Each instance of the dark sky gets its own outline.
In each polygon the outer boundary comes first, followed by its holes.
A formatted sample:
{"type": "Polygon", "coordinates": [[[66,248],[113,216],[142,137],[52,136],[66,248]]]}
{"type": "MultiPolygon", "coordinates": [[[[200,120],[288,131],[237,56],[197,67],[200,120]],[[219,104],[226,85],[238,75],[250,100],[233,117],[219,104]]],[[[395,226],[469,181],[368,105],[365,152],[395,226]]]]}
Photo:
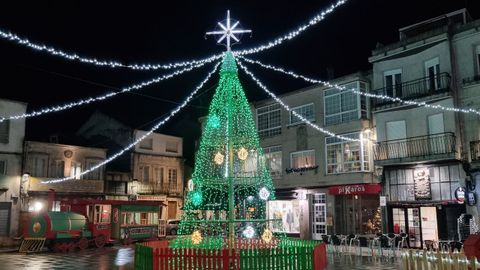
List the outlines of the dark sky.
{"type": "MultiPolygon", "coordinates": [[[[204,33],[214,28],[216,22],[224,18],[226,10],[230,9],[233,18],[239,19],[244,27],[253,30],[253,37],[246,36],[234,49],[248,48],[273,39],[306,22],[314,15],[332,2],[323,0],[269,1],[263,0],[217,1],[117,1],[9,1],[18,3],[12,5],[1,2],[0,7],[0,28],[48,45],[81,55],[114,60],[129,63],[160,63],[201,58],[222,51],[225,47],[217,46],[212,38],[205,40],[204,33]]],[[[346,5],[330,15],[322,22],[291,41],[275,48],[249,57],[292,69],[304,74],[320,78],[326,78],[326,68],[333,67],[337,76],[371,68],[367,59],[377,42],[387,44],[398,40],[398,28],[448,12],[467,7],[474,18],[480,18],[480,0],[351,0],[346,5]]],[[[29,103],[29,110],[62,103],[85,97],[94,96],[153,77],[169,71],[138,71],[97,67],[69,61],[34,51],[0,39],[0,72],[1,84],[0,97],[20,100],[29,103]]],[[[128,94],[65,112],[38,117],[27,121],[27,139],[43,139],[50,133],[73,133],[89,115],[96,110],[102,111],[135,128],[150,128],[154,120],[177,105],[164,100],[181,102],[213,66],[209,66],[138,91],[142,95],[128,94]]],[[[171,124],[158,131],[163,133],[181,135],[190,134],[197,117],[205,113],[218,76],[206,85],[202,98],[193,101],[193,106],[176,117],[171,124]]],[[[307,84],[267,71],[251,67],[253,71],[277,94],[303,87],[307,84]]],[[[249,78],[241,74],[241,80],[249,100],[261,99],[265,97],[249,78]]]]}

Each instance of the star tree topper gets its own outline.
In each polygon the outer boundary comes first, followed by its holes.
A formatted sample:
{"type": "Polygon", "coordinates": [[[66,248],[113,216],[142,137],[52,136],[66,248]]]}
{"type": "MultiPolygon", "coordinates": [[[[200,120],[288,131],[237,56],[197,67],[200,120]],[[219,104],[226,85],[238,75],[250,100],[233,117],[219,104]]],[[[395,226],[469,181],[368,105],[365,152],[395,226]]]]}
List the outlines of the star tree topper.
{"type": "Polygon", "coordinates": [[[221,35],[221,36],[217,41],[217,43],[221,43],[224,40],[226,40],[226,46],[228,51],[232,50],[231,49],[231,38],[235,40],[237,42],[239,42],[239,38],[234,34],[247,33],[251,33],[252,31],[250,30],[236,29],[239,24],[239,21],[232,21],[230,17],[230,12],[231,11],[227,10],[227,19],[224,21],[226,25],[225,26],[222,22],[218,22],[219,27],[220,25],[221,30],[207,32],[206,35],[221,35]]]}

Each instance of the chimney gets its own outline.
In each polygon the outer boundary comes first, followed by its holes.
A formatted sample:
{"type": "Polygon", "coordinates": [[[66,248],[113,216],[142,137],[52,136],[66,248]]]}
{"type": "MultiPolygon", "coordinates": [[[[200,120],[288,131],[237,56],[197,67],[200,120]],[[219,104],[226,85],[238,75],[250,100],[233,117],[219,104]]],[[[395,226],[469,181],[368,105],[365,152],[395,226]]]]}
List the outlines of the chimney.
{"type": "Polygon", "coordinates": [[[327,73],[327,80],[333,80],[335,76],[334,73],[334,69],[333,67],[329,67],[326,69],[327,73]]]}

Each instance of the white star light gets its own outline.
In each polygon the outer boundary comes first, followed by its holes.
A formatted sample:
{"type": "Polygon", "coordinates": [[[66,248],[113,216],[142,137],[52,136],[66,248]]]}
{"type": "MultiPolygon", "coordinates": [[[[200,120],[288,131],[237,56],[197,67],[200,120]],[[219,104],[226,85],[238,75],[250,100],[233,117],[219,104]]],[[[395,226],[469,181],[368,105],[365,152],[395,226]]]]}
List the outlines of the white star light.
{"type": "Polygon", "coordinates": [[[251,30],[235,29],[239,25],[239,21],[233,22],[232,21],[230,17],[230,12],[231,11],[227,10],[227,19],[225,20],[226,24],[225,26],[222,22],[218,22],[218,24],[222,30],[216,31],[211,31],[206,33],[206,35],[221,35],[221,36],[217,41],[217,43],[220,43],[224,40],[226,40],[226,46],[228,51],[230,51],[231,43],[231,38],[233,39],[237,42],[239,42],[239,38],[234,34],[247,33],[251,33],[251,30]]]}

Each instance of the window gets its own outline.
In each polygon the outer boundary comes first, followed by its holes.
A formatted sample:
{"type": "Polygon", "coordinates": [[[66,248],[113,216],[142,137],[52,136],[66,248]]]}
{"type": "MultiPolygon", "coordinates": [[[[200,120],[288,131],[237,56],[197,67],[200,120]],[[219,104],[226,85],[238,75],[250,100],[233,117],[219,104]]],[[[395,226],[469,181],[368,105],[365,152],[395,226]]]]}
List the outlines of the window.
{"type": "Polygon", "coordinates": [[[144,182],[150,182],[150,167],[148,166],[140,166],[139,168],[140,180],[144,182]]]}
{"type": "Polygon", "coordinates": [[[10,124],[10,120],[6,120],[2,122],[0,122],[0,143],[8,144],[9,142],[9,134],[10,124]]]}
{"type": "Polygon", "coordinates": [[[388,141],[393,140],[405,139],[406,137],[406,125],[405,120],[402,120],[398,121],[394,121],[386,122],[386,137],[388,141]]]}
{"type": "Polygon", "coordinates": [[[339,139],[335,137],[326,137],[326,149],[327,161],[326,159],[327,173],[329,174],[364,171],[370,171],[370,148],[371,148],[368,135],[363,133],[354,133],[343,135],[343,136],[354,139],[359,139],[362,141],[347,141],[339,139]]]}
{"type": "Polygon", "coordinates": [[[55,162],[55,166],[53,172],[53,177],[57,178],[61,178],[65,177],[65,162],[62,160],[56,160],[55,162]]]}
{"type": "Polygon", "coordinates": [[[157,225],[158,223],[158,213],[152,212],[122,212],[121,219],[121,226],[138,225],[157,225]]]}
{"type": "Polygon", "coordinates": [[[264,156],[266,161],[266,165],[269,170],[271,174],[272,178],[280,178],[282,173],[282,147],[280,146],[274,146],[270,147],[264,148],[264,156]]]}
{"type": "MultiPolygon", "coordinates": [[[[87,174],[85,179],[96,180],[101,180],[101,169],[98,168],[92,171],[87,174]]],[[[98,160],[87,159],[86,162],[86,169],[89,170],[96,166],[101,162],[98,160]]]]}
{"type": "Polygon", "coordinates": [[[439,61],[438,57],[436,58],[435,58],[425,62],[425,69],[426,75],[424,76],[428,78],[427,83],[427,89],[430,90],[434,90],[439,89],[440,85],[440,77],[438,76],[440,72],[439,65],[439,61]]]}
{"type": "Polygon", "coordinates": [[[293,114],[293,111],[297,113],[305,118],[310,121],[315,121],[315,119],[314,104],[312,103],[310,104],[309,104],[293,108],[291,112],[290,113],[290,124],[293,124],[302,123],[302,120],[293,114]]]}
{"type": "Polygon", "coordinates": [[[294,168],[302,168],[315,166],[315,151],[313,150],[309,150],[307,151],[302,151],[291,153],[291,167],[294,168]]]}
{"type": "Polygon", "coordinates": [[[166,152],[177,153],[178,151],[178,143],[175,141],[166,141],[166,152]]]}
{"type": "Polygon", "coordinates": [[[257,123],[259,135],[261,137],[268,137],[275,136],[281,134],[281,114],[280,105],[275,104],[273,105],[266,106],[257,109],[257,123]]]}
{"type": "Polygon", "coordinates": [[[169,188],[173,190],[173,191],[177,190],[177,169],[168,169],[168,174],[169,188]]]}
{"type": "Polygon", "coordinates": [[[165,184],[164,183],[164,168],[160,167],[156,167],[158,168],[154,168],[154,171],[155,175],[154,175],[156,182],[157,183],[161,185],[165,184]]]}
{"type": "Polygon", "coordinates": [[[151,138],[147,139],[145,139],[140,142],[140,148],[143,149],[152,150],[153,148],[153,139],[151,138]]]}
{"type": "Polygon", "coordinates": [[[312,232],[312,238],[318,240],[322,240],[322,235],[325,235],[327,233],[326,228],[327,228],[326,223],[326,208],[327,210],[326,203],[326,194],[324,193],[318,193],[313,195],[313,209],[312,232]]]}
{"type": "Polygon", "coordinates": [[[48,156],[43,154],[35,154],[31,156],[31,162],[32,176],[37,177],[47,177],[47,172],[48,156]]]}
{"type": "Polygon", "coordinates": [[[480,46],[479,44],[476,48],[476,61],[475,59],[477,66],[477,74],[480,75],[480,46]]]}
{"type": "Polygon", "coordinates": [[[71,163],[70,176],[73,177],[75,178],[73,179],[79,179],[81,178],[80,173],[81,175],[82,168],[81,163],[72,161],[71,163]]]}
{"type": "Polygon", "coordinates": [[[113,181],[107,181],[107,191],[108,193],[119,194],[126,194],[127,192],[127,182],[113,181]]]}
{"type": "Polygon", "coordinates": [[[96,224],[109,224],[110,222],[111,205],[95,205],[95,209],[94,216],[95,217],[94,222],[96,224]]]}
{"type": "Polygon", "coordinates": [[[7,173],[7,161],[5,160],[0,160],[0,175],[6,175],[7,173]]]}
{"type": "Polygon", "coordinates": [[[402,97],[402,71],[401,69],[398,69],[394,70],[388,71],[384,73],[384,84],[386,95],[392,97],[402,97]]]}
{"type": "Polygon", "coordinates": [[[357,81],[344,85],[345,90],[333,89],[328,89],[324,91],[324,106],[325,120],[324,118],[325,125],[330,125],[353,121],[361,118],[365,118],[368,116],[367,109],[368,111],[368,106],[366,97],[353,93],[350,89],[359,90],[365,92],[367,91],[367,84],[364,82],[357,81]]]}

